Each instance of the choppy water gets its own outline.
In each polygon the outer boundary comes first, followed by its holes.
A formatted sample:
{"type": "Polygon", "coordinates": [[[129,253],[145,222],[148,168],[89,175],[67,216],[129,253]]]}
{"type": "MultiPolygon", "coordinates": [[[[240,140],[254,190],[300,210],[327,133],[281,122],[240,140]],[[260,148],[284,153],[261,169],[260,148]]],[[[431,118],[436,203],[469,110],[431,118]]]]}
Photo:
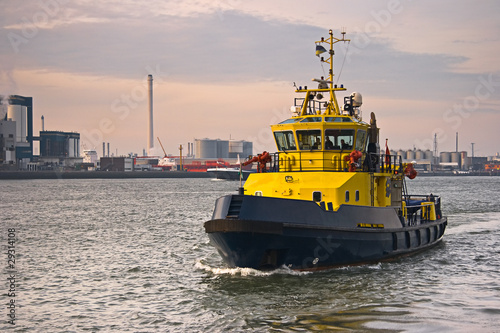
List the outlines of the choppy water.
{"type": "Polygon", "coordinates": [[[49,180],[0,181],[0,227],[2,298],[0,313],[0,332],[10,328],[20,332],[297,332],[310,331],[450,332],[500,332],[500,177],[450,177],[418,178],[408,183],[412,193],[433,193],[443,195],[443,212],[449,217],[448,228],[442,243],[426,252],[393,262],[312,273],[298,273],[283,269],[266,273],[245,269],[228,269],[208,242],[202,223],[210,218],[215,198],[236,191],[237,183],[203,179],[49,180]],[[8,278],[6,252],[8,228],[16,229],[16,325],[8,324],[8,278]]]}

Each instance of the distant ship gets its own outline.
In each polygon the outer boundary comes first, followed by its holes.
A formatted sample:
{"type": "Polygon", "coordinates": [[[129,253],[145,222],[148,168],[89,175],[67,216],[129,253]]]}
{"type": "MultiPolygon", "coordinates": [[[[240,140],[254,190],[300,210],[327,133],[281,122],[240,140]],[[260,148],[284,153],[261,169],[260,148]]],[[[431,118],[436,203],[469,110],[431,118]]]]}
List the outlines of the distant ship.
{"type": "Polygon", "coordinates": [[[217,179],[232,180],[246,180],[250,174],[254,172],[254,170],[251,170],[251,162],[247,161],[243,163],[240,162],[240,158],[238,154],[238,158],[236,166],[217,166],[214,168],[208,168],[207,172],[217,179]]]}
{"type": "Polygon", "coordinates": [[[219,179],[232,180],[240,180],[238,179],[246,180],[253,171],[251,170],[241,169],[241,171],[239,167],[217,167],[213,168],[209,168],[208,167],[207,172],[213,176],[213,178],[219,179]]]}
{"type": "MultiPolygon", "coordinates": [[[[191,172],[207,172],[219,170],[233,170],[231,169],[239,170],[240,163],[232,163],[220,158],[215,160],[209,159],[200,159],[182,158],[182,163],[180,157],[176,156],[164,156],[163,158],[153,157],[139,157],[135,158],[135,166],[142,166],[142,168],[137,168],[144,170],[182,171],[191,172]]],[[[243,172],[246,173],[251,169],[251,165],[243,167],[243,172]]]]}
{"type": "MultiPolygon", "coordinates": [[[[343,108],[339,108],[336,93],[347,89],[333,84],[333,44],[349,40],[335,38],[330,30],[330,37],[317,42],[317,55],[327,51],[330,58],[320,60],[331,65],[328,79],[314,79],[318,88],[297,87],[296,92],[302,95],[295,99],[290,118],[271,126],[278,152],[272,153],[264,152],[254,157],[254,162],[258,163],[258,172],[250,175],[238,194],[225,195],[216,201],[211,220],[205,222],[204,227],[211,243],[230,267],[246,267],[258,269],[272,269],[283,266],[295,270],[317,270],[347,265],[354,265],[384,261],[430,248],[441,241],[447,225],[447,218],[441,214],[441,197],[432,194],[409,195],[404,177],[412,179],[417,175],[412,163],[402,163],[401,156],[391,155],[386,143],[385,153],[380,151],[379,132],[373,112],[369,123],[363,122],[360,109],[363,100],[358,92],[345,97],[343,108]],[[331,44],[328,51],[323,47],[322,42],[331,44]]],[[[404,128],[409,124],[400,124],[404,128]]]]}

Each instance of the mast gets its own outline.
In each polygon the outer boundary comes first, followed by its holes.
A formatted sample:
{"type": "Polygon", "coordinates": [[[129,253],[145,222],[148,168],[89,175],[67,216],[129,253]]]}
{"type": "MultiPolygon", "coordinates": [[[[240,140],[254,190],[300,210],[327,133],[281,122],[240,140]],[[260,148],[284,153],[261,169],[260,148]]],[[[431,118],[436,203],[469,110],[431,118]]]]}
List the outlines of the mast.
{"type": "Polygon", "coordinates": [[[313,79],[313,81],[319,82],[318,89],[307,89],[307,87],[297,89],[296,92],[306,92],[306,96],[302,107],[301,116],[305,115],[307,112],[307,107],[311,97],[314,98],[314,94],[309,93],[324,93],[329,92],[330,98],[325,114],[330,115],[339,115],[341,114],[339,106],[336,98],[335,91],[342,91],[346,90],[342,85],[339,89],[333,82],[333,58],[334,54],[333,45],[339,42],[350,42],[350,39],[345,39],[346,32],[342,29],[341,33],[343,38],[337,38],[333,36],[333,30],[329,29],[329,38],[321,37],[321,41],[316,41],[316,54],[318,57],[323,53],[328,52],[329,56],[325,61],[325,57],[320,57],[320,61],[329,64],[329,71],[327,79],[313,79]],[[329,50],[327,50],[320,44],[325,43],[329,44],[329,50]]]}
{"type": "Polygon", "coordinates": [[[323,56],[320,58],[322,62],[328,63],[330,66],[328,79],[330,85],[330,89],[334,89],[333,82],[333,75],[334,77],[333,68],[333,58],[334,54],[333,45],[339,42],[350,42],[350,39],[345,39],[345,35],[346,33],[344,29],[343,27],[341,33],[342,34],[342,38],[340,39],[333,36],[333,32],[330,28],[329,33],[330,37],[325,40],[322,36],[320,41],[318,41],[314,42],[318,44],[323,43],[328,43],[330,44],[329,55],[328,59],[326,61],[323,56]]]}

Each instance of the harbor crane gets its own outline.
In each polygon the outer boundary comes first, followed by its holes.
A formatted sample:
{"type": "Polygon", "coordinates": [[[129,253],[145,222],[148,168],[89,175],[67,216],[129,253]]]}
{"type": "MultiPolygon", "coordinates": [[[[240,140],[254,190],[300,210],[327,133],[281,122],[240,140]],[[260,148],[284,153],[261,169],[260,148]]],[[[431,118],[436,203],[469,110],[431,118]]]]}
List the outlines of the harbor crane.
{"type": "Polygon", "coordinates": [[[158,136],[157,138],[164,153],[164,157],[168,157],[167,156],[166,152],[163,146],[161,141],[160,140],[158,136]]]}

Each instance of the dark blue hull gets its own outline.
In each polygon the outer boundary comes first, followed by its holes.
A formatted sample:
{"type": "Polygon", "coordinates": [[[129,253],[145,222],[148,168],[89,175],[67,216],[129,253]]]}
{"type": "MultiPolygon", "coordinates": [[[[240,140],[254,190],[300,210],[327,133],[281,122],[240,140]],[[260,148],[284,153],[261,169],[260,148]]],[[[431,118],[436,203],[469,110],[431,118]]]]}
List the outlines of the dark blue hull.
{"type": "Polygon", "coordinates": [[[296,200],[243,196],[228,196],[218,199],[213,219],[205,223],[205,228],[211,241],[227,264],[232,267],[248,267],[258,269],[269,269],[284,266],[297,270],[311,270],[381,261],[423,250],[438,243],[444,234],[447,222],[446,218],[411,226],[404,226],[394,209],[352,206],[342,207],[337,211],[329,211],[312,202],[296,200]],[[308,212],[309,218],[303,219],[304,212],[308,212]]]}
{"type": "MultiPolygon", "coordinates": [[[[240,180],[240,174],[239,170],[233,169],[226,169],[220,168],[222,169],[210,169],[206,171],[213,177],[217,179],[232,180],[240,180]]],[[[242,170],[241,176],[242,180],[246,180],[252,172],[246,170],[242,170]]]]}

